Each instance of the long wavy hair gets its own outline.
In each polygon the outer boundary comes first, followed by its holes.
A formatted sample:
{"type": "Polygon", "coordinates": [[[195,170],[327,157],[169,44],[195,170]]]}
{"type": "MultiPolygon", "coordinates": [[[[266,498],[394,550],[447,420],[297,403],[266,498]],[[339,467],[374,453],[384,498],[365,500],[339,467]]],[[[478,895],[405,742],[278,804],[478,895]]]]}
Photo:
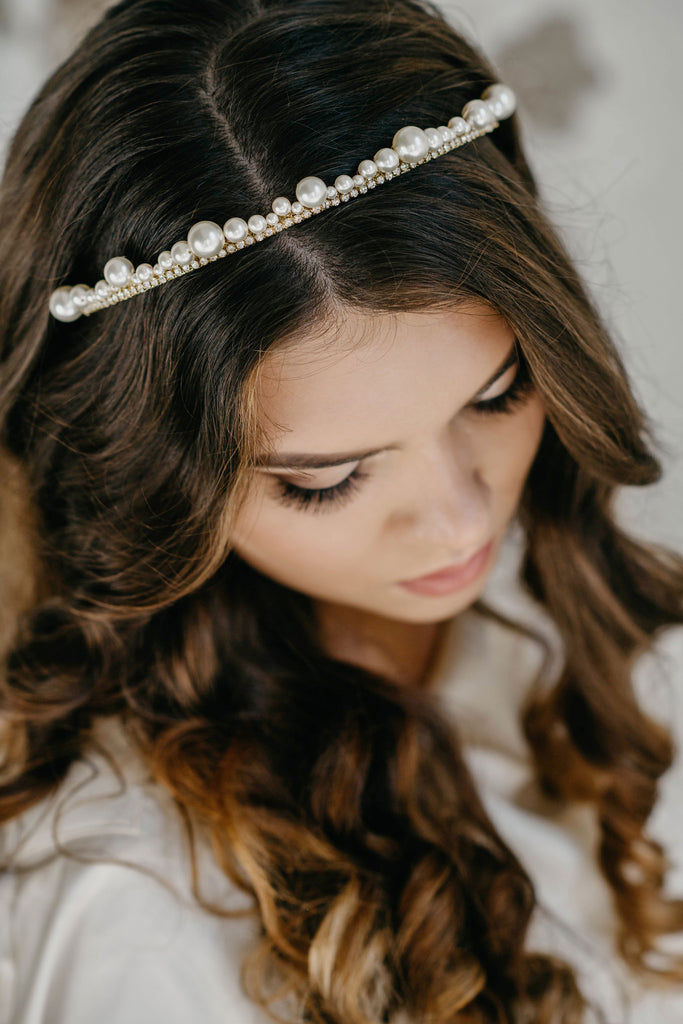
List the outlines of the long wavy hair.
{"type": "Polygon", "coordinates": [[[47,317],[49,293],[67,280],[91,282],[114,253],[140,263],[185,235],[190,223],[265,210],[307,173],[334,180],[408,124],[440,124],[498,78],[489,63],[427,3],[415,0],[183,0],[126,0],[109,11],[37,96],[12,142],[0,197],[0,307],[2,494],[3,677],[0,692],[5,759],[0,778],[0,821],[6,822],[52,792],[89,743],[96,719],[117,715],[183,814],[191,834],[204,834],[226,873],[251,894],[263,927],[245,973],[250,994],[263,1005],[289,991],[304,1019],[326,1024],[378,1024],[402,1010],[425,1022],[577,1024],[587,1005],[570,967],[555,957],[524,951],[524,939],[535,902],[534,885],[483,809],[454,732],[442,722],[429,696],[328,657],[315,633],[312,600],[261,575],[230,551],[230,528],[259,444],[254,407],[259,366],[273,347],[350,308],[370,314],[451,307],[482,298],[507,319],[547,412],[546,427],[519,506],[524,542],[521,583],[556,624],[563,645],[563,668],[525,707],[523,722],[540,787],[556,800],[593,803],[600,826],[599,866],[615,897],[622,958],[646,979],[682,982],[681,960],[649,963],[658,935],[683,929],[683,902],[663,896],[667,853],[643,831],[674,749],[669,732],[640,709],[631,681],[633,665],[667,625],[683,622],[683,559],[628,535],[615,521],[614,496],[619,485],[649,485],[661,475],[648,422],[633,396],[621,358],[556,233],[545,218],[513,117],[491,134],[295,228],[119,306],[67,325],[47,317]]]}

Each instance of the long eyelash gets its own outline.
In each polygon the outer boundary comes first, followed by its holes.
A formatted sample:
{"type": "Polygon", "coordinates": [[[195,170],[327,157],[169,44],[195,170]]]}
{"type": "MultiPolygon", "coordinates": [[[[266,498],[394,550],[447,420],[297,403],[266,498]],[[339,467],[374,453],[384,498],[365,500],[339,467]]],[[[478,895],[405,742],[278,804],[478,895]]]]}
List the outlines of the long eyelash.
{"type": "Polygon", "coordinates": [[[352,497],[358,488],[359,482],[369,475],[357,467],[352,473],[338,484],[327,488],[311,489],[301,488],[281,478],[275,478],[278,491],[278,499],[286,504],[313,511],[319,511],[324,508],[343,504],[352,497]]]}
{"type": "MultiPolygon", "coordinates": [[[[326,488],[312,489],[302,488],[280,478],[275,478],[278,500],[285,504],[316,512],[329,508],[342,505],[351,499],[358,489],[359,483],[369,475],[357,467],[352,473],[338,484],[326,488]]],[[[526,362],[520,359],[517,373],[512,383],[504,393],[489,400],[474,403],[471,408],[478,415],[506,414],[510,412],[525,400],[534,387],[526,362]]]]}
{"type": "Polygon", "coordinates": [[[491,399],[477,402],[472,404],[471,409],[477,415],[504,414],[512,412],[514,408],[523,403],[534,388],[534,384],[532,380],[525,360],[520,359],[518,370],[511,384],[505,392],[491,399]]]}

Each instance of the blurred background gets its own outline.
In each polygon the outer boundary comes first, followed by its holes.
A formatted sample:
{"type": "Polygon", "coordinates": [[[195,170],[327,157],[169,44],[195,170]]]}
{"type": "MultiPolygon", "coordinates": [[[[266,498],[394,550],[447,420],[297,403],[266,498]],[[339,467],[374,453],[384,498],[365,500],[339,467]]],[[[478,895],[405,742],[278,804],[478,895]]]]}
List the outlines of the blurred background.
{"type": "MultiPolygon", "coordinates": [[[[683,548],[683,350],[681,325],[683,220],[682,174],[683,150],[678,72],[683,54],[683,1],[674,0],[441,0],[440,6],[451,22],[481,48],[517,93],[526,146],[540,184],[544,205],[566,240],[621,349],[635,389],[648,410],[657,432],[665,472],[662,481],[648,489],[624,489],[619,502],[623,518],[636,533],[683,548]]],[[[10,136],[37,87],[109,4],[96,0],[0,0],[0,163],[10,136]]]]}

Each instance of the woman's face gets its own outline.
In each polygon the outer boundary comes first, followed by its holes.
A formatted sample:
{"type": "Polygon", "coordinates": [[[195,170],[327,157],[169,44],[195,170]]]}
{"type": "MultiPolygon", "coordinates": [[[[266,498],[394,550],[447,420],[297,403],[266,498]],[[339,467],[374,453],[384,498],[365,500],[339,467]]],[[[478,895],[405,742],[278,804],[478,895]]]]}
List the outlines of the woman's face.
{"type": "Polygon", "coordinates": [[[259,414],[269,449],[254,476],[233,535],[235,550],[247,563],[273,579],[324,603],[403,622],[432,623],[448,619],[473,602],[482,590],[508,524],[515,511],[544,427],[544,408],[515,358],[514,334],[506,321],[486,304],[476,302],[445,312],[369,316],[351,313],[334,337],[312,337],[268,355],[258,384],[259,414]],[[434,579],[420,579],[446,569],[453,571],[434,579]]]}

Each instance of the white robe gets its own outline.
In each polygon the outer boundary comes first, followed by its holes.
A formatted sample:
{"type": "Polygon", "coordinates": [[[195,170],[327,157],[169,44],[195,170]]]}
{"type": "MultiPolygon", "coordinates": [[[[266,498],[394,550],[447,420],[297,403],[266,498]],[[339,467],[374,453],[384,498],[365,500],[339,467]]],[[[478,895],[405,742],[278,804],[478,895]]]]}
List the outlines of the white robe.
{"type": "MultiPolygon", "coordinates": [[[[0,829],[0,859],[14,850],[14,870],[0,874],[0,1024],[265,1024],[270,1019],[243,995],[239,967],[256,929],[250,918],[220,919],[201,910],[191,895],[185,835],[168,797],[148,780],[145,769],[114,725],[106,723],[99,734],[121,765],[125,786],[96,751],[72,768],[56,799],[43,802],[0,829]],[[55,850],[55,827],[61,843],[82,858],[76,861],[55,850]]],[[[464,753],[491,819],[532,878],[538,899],[527,937],[526,948],[556,953],[573,965],[583,992],[603,1009],[607,1024],[682,1024],[683,987],[665,992],[642,989],[614,953],[615,918],[609,890],[596,865],[597,826],[592,808],[575,806],[559,810],[536,789],[517,712],[541,658],[536,644],[476,615],[470,608],[457,619],[448,632],[432,677],[446,716],[452,717],[464,743],[464,753]]],[[[683,747],[683,628],[664,632],[655,653],[639,660],[635,685],[645,707],[670,725],[683,747]]],[[[683,821],[679,812],[683,786],[683,754],[660,782],[660,795],[648,828],[676,862],[667,879],[667,891],[683,897],[683,821]]],[[[486,597],[499,608],[553,631],[528,599],[506,584],[504,556],[487,584],[486,597]]],[[[243,907],[248,903],[206,855],[200,865],[202,893],[226,906],[243,907]]],[[[683,951],[683,933],[668,940],[671,947],[683,951]]]]}

